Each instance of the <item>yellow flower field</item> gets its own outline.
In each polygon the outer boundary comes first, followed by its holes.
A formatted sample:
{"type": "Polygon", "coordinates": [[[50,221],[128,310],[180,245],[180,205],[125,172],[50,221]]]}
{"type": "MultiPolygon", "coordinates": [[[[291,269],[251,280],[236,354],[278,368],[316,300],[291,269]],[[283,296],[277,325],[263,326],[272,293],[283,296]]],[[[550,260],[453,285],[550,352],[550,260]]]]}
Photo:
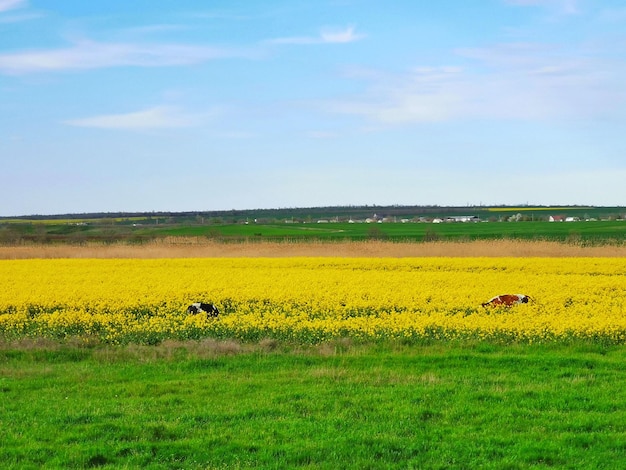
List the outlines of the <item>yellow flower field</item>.
{"type": "Polygon", "coordinates": [[[9,339],[28,337],[94,337],[110,343],[140,342],[153,343],[169,338],[225,337],[252,340],[270,337],[311,343],[344,336],[360,339],[467,339],[532,342],[563,341],[579,338],[612,343],[626,343],[626,259],[616,258],[299,258],[140,259],[66,259],[0,260],[0,336],[9,339]],[[481,303],[501,293],[525,293],[536,301],[506,309],[482,308],[481,303]],[[214,302],[222,312],[218,320],[185,313],[188,305],[195,301],[214,302]]]}

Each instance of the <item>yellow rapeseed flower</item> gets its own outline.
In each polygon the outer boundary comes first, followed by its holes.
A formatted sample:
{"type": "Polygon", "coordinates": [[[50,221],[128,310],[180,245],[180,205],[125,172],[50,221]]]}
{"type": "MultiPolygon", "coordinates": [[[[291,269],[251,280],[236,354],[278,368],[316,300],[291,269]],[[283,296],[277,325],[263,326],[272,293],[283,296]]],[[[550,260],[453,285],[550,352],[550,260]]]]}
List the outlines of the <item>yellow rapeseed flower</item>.
{"type": "Polygon", "coordinates": [[[108,342],[156,342],[166,338],[232,337],[251,340],[269,337],[309,342],[347,336],[362,339],[453,339],[474,338],[480,340],[537,342],[583,339],[623,344],[626,340],[626,260],[615,258],[373,258],[352,259],[335,258],[217,259],[105,260],[97,259],[45,260],[0,260],[0,335],[9,338],[29,336],[67,337],[72,336],[94,336],[108,342]],[[481,308],[481,303],[500,293],[525,293],[535,301],[508,309],[481,308]],[[218,319],[187,314],[186,307],[196,301],[214,302],[222,312],[218,319]]]}

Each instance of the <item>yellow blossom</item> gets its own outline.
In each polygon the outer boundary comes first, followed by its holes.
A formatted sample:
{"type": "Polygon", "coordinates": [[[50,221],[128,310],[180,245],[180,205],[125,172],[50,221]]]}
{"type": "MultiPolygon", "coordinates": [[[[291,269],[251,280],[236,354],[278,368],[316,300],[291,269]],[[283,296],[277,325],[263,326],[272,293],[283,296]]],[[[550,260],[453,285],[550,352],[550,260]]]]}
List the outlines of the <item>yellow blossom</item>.
{"type": "Polygon", "coordinates": [[[269,337],[311,342],[346,336],[362,339],[466,339],[535,342],[583,339],[621,343],[626,342],[626,260],[617,258],[282,258],[230,258],[221,259],[140,259],[0,260],[0,337],[46,336],[62,338],[70,336],[94,336],[109,342],[153,342],[168,338],[232,337],[250,340],[269,337]],[[510,308],[482,308],[481,303],[501,293],[525,293],[535,301],[510,308]],[[212,302],[222,311],[218,319],[186,313],[186,306],[196,301],[212,302]]]}

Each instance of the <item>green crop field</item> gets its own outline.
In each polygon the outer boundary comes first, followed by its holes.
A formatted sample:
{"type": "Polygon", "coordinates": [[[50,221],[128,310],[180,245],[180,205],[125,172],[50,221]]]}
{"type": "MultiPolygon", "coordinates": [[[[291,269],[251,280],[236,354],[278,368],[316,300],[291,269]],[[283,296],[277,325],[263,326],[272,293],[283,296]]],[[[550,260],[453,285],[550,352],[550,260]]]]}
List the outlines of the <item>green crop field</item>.
{"type": "Polygon", "coordinates": [[[201,237],[223,241],[260,240],[283,241],[327,241],[376,239],[394,241],[460,241],[500,239],[545,240],[568,242],[597,243],[622,243],[626,238],[626,221],[565,222],[556,223],[541,221],[511,222],[449,223],[311,223],[276,223],[234,224],[230,223],[210,224],[170,224],[133,226],[121,225],[104,226],[98,225],[62,225],[48,224],[40,226],[22,225],[0,228],[0,243],[27,241],[46,243],[64,242],[79,243],[90,241],[117,242],[141,242],[169,236],[182,237],[201,237]]]}
{"type": "Polygon", "coordinates": [[[567,207],[495,207],[489,208],[393,207],[353,207],[261,210],[255,211],[226,211],[209,213],[139,214],[114,214],[48,217],[0,219],[0,244],[27,242],[48,243],[121,242],[138,243],[166,236],[201,237],[225,241],[259,240],[294,241],[319,240],[356,240],[379,239],[399,241],[468,240],[507,238],[529,240],[571,241],[588,243],[623,242],[626,231],[625,210],[621,208],[567,207]],[[435,218],[445,219],[457,216],[472,216],[481,222],[456,222],[432,223],[435,218]],[[575,218],[573,222],[547,222],[550,216],[575,218]],[[384,217],[385,223],[364,223],[375,214],[380,221],[384,217]]]}
{"type": "Polygon", "coordinates": [[[199,236],[225,239],[288,240],[357,240],[378,239],[394,241],[430,241],[443,240],[448,241],[459,240],[463,241],[507,238],[527,240],[546,240],[596,243],[624,241],[626,236],[626,222],[619,221],[569,222],[553,223],[552,222],[523,222],[448,223],[372,223],[274,224],[256,224],[252,225],[234,224],[226,224],[211,226],[195,226],[151,228],[141,232],[145,235],[174,236],[199,236]]]}

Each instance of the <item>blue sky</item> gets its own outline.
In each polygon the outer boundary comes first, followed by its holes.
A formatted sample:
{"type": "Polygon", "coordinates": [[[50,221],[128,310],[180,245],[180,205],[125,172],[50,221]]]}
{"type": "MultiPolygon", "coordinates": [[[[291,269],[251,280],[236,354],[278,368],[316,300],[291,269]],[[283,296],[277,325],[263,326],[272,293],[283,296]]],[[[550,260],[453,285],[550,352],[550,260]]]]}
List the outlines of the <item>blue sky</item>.
{"type": "Polygon", "coordinates": [[[0,0],[0,216],[127,211],[189,211],[348,205],[431,205],[556,204],[626,205],[626,6],[622,0],[445,0],[439,1],[399,0],[384,2],[368,0],[164,1],[0,0]]]}

